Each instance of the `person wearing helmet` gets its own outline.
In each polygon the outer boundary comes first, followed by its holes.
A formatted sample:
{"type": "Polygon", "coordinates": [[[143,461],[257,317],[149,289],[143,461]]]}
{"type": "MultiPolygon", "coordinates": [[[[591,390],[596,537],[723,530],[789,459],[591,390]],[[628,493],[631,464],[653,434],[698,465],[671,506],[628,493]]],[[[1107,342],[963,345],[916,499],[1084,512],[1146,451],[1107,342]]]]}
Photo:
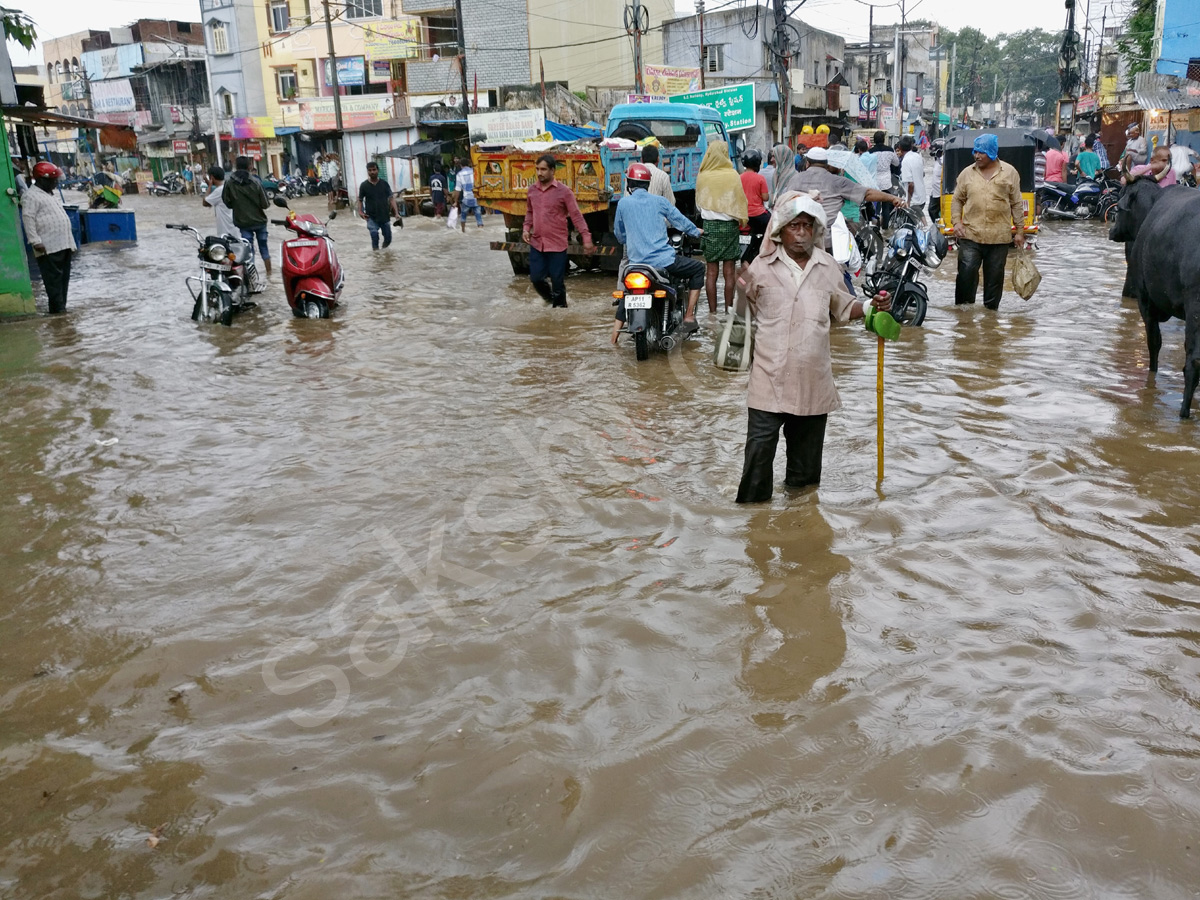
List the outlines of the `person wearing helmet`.
{"type": "MultiPolygon", "coordinates": [[[[614,236],[624,245],[630,263],[644,264],[667,270],[670,275],[688,278],[688,299],[680,334],[684,338],[698,329],[695,313],[701,287],[704,283],[705,265],[699,260],[688,257],[677,257],[669,242],[667,231],[668,225],[693,237],[700,237],[704,233],[663,197],[648,193],[652,175],[646,165],[635,163],[630,165],[626,173],[627,195],[618,203],[614,223],[614,236]]],[[[625,321],[624,305],[618,305],[612,333],[612,343],[616,344],[625,321]]]]}
{"type": "Polygon", "coordinates": [[[36,164],[32,171],[34,186],[27,190],[22,200],[22,219],[28,240],[34,251],[48,299],[48,307],[51,314],[65,313],[66,309],[72,255],[77,248],[73,234],[71,221],[61,203],[54,193],[61,171],[51,163],[43,161],[36,164]]]}
{"type": "Polygon", "coordinates": [[[762,153],[757,150],[749,150],[741,158],[745,169],[740,176],[748,207],[750,240],[742,257],[742,264],[747,264],[757,257],[770,216],[765,204],[769,197],[769,191],[766,179],[760,172],[762,153]]]}

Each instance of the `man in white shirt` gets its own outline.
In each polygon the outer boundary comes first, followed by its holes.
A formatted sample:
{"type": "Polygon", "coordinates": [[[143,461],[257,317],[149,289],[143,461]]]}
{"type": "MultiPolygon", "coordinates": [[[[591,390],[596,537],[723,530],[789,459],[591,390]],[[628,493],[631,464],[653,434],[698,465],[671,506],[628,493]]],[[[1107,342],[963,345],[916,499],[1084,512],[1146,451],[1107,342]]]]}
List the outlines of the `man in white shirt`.
{"type": "Polygon", "coordinates": [[[216,165],[208,168],[208,178],[209,190],[202,200],[203,204],[214,209],[215,214],[216,234],[240,237],[240,231],[234,223],[232,209],[222,201],[225,177],[224,169],[216,165]]]}
{"type": "Polygon", "coordinates": [[[915,148],[915,143],[911,135],[905,135],[900,138],[897,149],[901,164],[901,173],[900,177],[901,189],[909,207],[924,212],[929,197],[925,185],[923,158],[915,148]]]}
{"type": "Polygon", "coordinates": [[[651,179],[648,190],[650,194],[664,197],[671,205],[676,204],[669,174],[658,168],[657,164],[659,160],[659,150],[657,146],[651,144],[642,148],[641,157],[643,163],[651,173],[651,179]]]}
{"type": "Polygon", "coordinates": [[[1182,182],[1183,178],[1194,169],[1193,160],[1197,158],[1197,152],[1189,146],[1177,143],[1172,143],[1169,148],[1171,160],[1171,167],[1175,174],[1177,181],[1182,182]]]}
{"type": "Polygon", "coordinates": [[[73,234],[71,221],[61,203],[54,193],[61,171],[51,163],[43,161],[36,164],[33,169],[34,185],[26,191],[22,201],[22,216],[27,238],[34,251],[49,301],[49,312],[53,314],[64,313],[66,309],[72,255],[77,248],[73,234]]]}

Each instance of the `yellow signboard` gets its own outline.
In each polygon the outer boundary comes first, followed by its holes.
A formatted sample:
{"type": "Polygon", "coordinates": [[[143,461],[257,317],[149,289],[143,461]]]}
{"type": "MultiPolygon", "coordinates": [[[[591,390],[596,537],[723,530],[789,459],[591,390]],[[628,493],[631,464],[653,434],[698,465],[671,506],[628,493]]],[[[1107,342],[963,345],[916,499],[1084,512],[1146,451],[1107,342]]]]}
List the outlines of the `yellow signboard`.
{"type": "Polygon", "coordinates": [[[413,58],[419,56],[422,48],[421,19],[414,16],[387,21],[369,23],[363,27],[364,54],[368,60],[384,60],[413,58]]]}
{"type": "Polygon", "coordinates": [[[700,90],[700,68],[662,66],[646,64],[642,67],[645,93],[652,95],[674,95],[700,90]]]}

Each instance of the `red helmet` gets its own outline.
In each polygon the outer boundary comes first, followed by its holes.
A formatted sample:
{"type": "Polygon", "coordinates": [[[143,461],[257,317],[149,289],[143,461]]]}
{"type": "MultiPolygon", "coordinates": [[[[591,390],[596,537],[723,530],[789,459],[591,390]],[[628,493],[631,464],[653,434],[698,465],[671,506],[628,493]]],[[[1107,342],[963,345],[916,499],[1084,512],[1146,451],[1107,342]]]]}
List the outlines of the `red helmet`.
{"type": "Polygon", "coordinates": [[[651,174],[648,168],[641,163],[633,163],[628,168],[626,174],[627,182],[644,182],[648,184],[651,179],[651,174]]]}
{"type": "Polygon", "coordinates": [[[61,170],[54,164],[46,161],[40,161],[32,168],[32,175],[34,179],[45,178],[59,178],[62,174],[61,170]]]}

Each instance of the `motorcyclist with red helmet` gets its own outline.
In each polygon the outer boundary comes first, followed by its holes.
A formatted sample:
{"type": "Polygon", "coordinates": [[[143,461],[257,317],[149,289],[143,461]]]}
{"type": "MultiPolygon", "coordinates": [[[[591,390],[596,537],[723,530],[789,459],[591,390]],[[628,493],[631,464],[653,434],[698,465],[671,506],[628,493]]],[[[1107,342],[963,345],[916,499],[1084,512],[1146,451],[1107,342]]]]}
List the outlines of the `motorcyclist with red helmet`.
{"type": "MultiPolygon", "coordinates": [[[[652,176],[649,169],[641,163],[632,163],[626,171],[627,196],[618,203],[614,224],[614,235],[626,248],[626,255],[631,263],[650,265],[687,279],[689,289],[686,310],[681,326],[681,338],[697,330],[695,312],[700,291],[704,284],[705,266],[701,260],[677,256],[669,241],[667,230],[668,225],[693,237],[700,237],[703,232],[664,198],[647,192],[652,176]]],[[[612,335],[612,342],[616,344],[624,324],[624,310],[619,305],[612,335]]]]}
{"type": "Polygon", "coordinates": [[[22,197],[22,217],[28,241],[33,248],[47,294],[50,314],[66,312],[72,253],[77,249],[73,234],[71,221],[61,203],[54,193],[61,171],[51,163],[42,160],[34,166],[32,172],[34,186],[27,190],[22,197]]]}

